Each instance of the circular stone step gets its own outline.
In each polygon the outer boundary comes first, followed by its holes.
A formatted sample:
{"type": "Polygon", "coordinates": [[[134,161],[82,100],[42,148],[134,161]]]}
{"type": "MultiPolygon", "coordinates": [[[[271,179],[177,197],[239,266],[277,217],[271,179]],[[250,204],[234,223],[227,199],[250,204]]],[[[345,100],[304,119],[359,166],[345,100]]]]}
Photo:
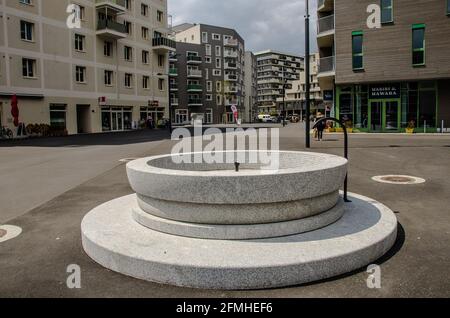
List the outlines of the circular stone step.
{"type": "Polygon", "coordinates": [[[329,225],[340,219],[344,213],[344,202],[341,200],[335,207],[323,213],[307,218],[289,221],[275,223],[240,225],[223,225],[201,224],[179,222],[157,217],[149,214],[143,211],[138,207],[136,202],[133,204],[132,213],[134,220],[140,224],[150,229],[169,234],[187,237],[196,238],[222,240],[240,240],[270,238],[293,235],[307,232],[319,229],[329,225]]]}
{"type": "Polygon", "coordinates": [[[82,224],[82,241],[84,249],[91,258],[108,269],[136,278],[154,282],[194,288],[232,290],[272,288],[296,285],[324,279],[347,273],[371,264],[391,249],[395,242],[397,234],[397,220],[393,212],[382,204],[363,196],[351,194],[350,198],[353,202],[345,204],[345,214],[339,221],[327,227],[311,232],[282,238],[236,241],[194,239],[166,234],[148,229],[134,221],[131,215],[131,208],[136,197],[132,195],[114,200],[97,207],[84,217],[82,224]]]}

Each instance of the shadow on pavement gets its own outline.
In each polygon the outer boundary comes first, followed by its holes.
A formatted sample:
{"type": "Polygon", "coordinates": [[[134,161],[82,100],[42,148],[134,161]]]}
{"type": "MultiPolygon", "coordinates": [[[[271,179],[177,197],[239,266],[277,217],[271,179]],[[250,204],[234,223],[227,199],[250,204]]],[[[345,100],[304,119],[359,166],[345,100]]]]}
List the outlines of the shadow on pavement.
{"type": "Polygon", "coordinates": [[[170,140],[169,131],[164,129],[162,130],[143,130],[123,132],[107,133],[73,135],[65,137],[55,137],[33,138],[10,140],[0,140],[0,148],[11,147],[76,147],[100,145],[116,145],[135,144],[155,141],[170,140]]]}

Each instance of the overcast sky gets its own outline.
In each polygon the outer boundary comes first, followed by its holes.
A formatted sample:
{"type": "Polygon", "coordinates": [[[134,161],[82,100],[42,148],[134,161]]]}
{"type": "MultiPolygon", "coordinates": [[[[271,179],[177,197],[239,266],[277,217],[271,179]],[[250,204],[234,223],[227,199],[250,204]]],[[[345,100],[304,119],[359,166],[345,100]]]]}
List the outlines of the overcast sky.
{"type": "MultiPolygon", "coordinates": [[[[173,17],[173,25],[184,23],[201,23],[232,28],[237,30],[244,39],[246,44],[246,49],[255,52],[270,49],[304,55],[304,20],[306,0],[168,0],[169,12],[173,17]]],[[[316,12],[317,0],[310,0],[311,27],[311,48],[312,52],[316,51],[315,33],[316,29],[316,12]]]]}

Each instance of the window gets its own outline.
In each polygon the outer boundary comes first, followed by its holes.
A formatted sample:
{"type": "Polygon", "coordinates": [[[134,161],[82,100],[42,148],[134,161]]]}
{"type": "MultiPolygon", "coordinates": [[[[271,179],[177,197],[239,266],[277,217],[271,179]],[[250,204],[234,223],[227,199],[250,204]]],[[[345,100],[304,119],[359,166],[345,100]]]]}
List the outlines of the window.
{"type": "Polygon", "coordinates": [[[213,72],[213,76],[221,76],[221,70],[219,69],[214,69],[213,72]]]}
{"type": "Polygon", "coordinates": [[[141,15],[147,17],[148,15],[148,5],[144,4],[141,4],[141,15]]]}
{"type": "Polygon", "coordinates": [[[165,61],[165,55],[160,55],[162,54],[158,55],[158,66],[160,67],[164,67],[165,61]]]}
{"type": "Polygon", "coordinates": [[[125,0],[125,6],[127,10],[131,10],[131,4],[132,0],[125,0]]]}
{"type": "Polygon", "coordinates": [[[212,94],[206,94],[206,101],[212,101],[213,99],[212,94]]]}
{"type": "Polygon", "coordinates": [[[104,77],[104,82],[106,86],[112,86],[113,84],[113,71],[105,70],[104,77]]]}
{"type": "Polygon", "coordinates": [[[221,38],[220,34],[217,34],[213,33],[212,36],[213,40],[220,40],[221,38]]]}
{"type": "Polygon", "coordinates": [[[150,77],[148,76],[143,76],[143,89],[149,89],[149,87],[150,77]]]}
{"type": "Polygon", "coordinates": [[[67,106],[63,104],[50,104],[50,126],[54,129],[61,130],[65,130],[66,128],[66,108],[67,106]]]}
{"type": "Polygon", "coordinates": [[[447,11],[446,9],[447,15],[450,15],[450,0],[447,0],[447,11]]]}
{"type": "Polygon", "coordinates": [[[132,87],[132,83],[133,75],[128,73],[126,73],[125,76],[125,83],[124,83],[126,88],[130,88],[132,87]]]}
{"type": "Polygon", "coordinates": [[[80,66],[76,66],[76,82],[79,83],[86,83],[86,67],[80,66]]]}
{"type": "Polygon", "coordinates": [[[31,0],[20,0],[18,1],[22,4],[31,5],[32,4],[31,0]]]}
{"type": "Polygon", "coordinates": [[[211,64],[212,62],[212,58],[210,56],[206,56],[208,57],[205,57],[205,63],[211,64]]]}
{"type": "Polygon", "coordinates": [[[143,50],[142,53],[142,63],[145,64],[149,64],[149,51],[147,51],[143,50]]]}
{"type": "Polygon", "coordinates": [[[85,19],[85,7],[80,5],[78,5],[79,9],[79,16],[80,20],[84,21],[85,19]]]}
{"type": "Polygon", "coordinates": [[[207,90],[208,92],[212,92],[213,82],[211,81],[207,81],[207,90]]]}
{"type": "Polygon", "coordinates": [[[132,35],[132,26],[131,22],[125,21],[124,22],[126,32],[128,35],[132,35]]]}
{"type": "Polygon", "coordinates": [[[221,58],[216,58],[215,65],[216,68],[221,68],[221,60],[222,62],[221,58]]]}
{"type": "Polygon", "coordinates": [[[217,56],[221,56],[221,47],[220,46],[216,46],[215,49],[215,55],[217,56]]]}
{"type": "Polygon", "coordinates": [[[211,45],[207,44],[205,46],[205,54],[209,56],[212,55],[212,49],[211,45]]]}
{"type": "Polygon", "coordinates": [[[164,79],[159,78],[158,81],[158,89],[161,91],[165,90],[164,89],[164,79]]]}
{"type": "Polygon", "coordinates": [[[146,27],[142,27],[142,37],[143,39],[148,40],[149,38],[149,29],[146,27]]]}
{"type": "Polygon", "coordinates": [[[208,43],[208,33],[206,32],[202,32],[202,43],[208,43]]]}
{"type": "Polygon", "coordinates": [[[163,22],[164,13],[163,12],[158,10],[157,13],[157,21],[159,22],[163,22]]]}
{"type": "Polygon", "coordinates": [[[216,101],[217,105],[222,105],[222,96],[220,95],[216,95],[216,101]]]}
{"type": "Polygon", "coordinates": [[[216,84],[216,92],[221,92],[222,88],[222,83],[219,81],[217,81],[216,84]]]}
{"type": "Polygon", "coordinates": [[[36,60],[24,58],[22,60],[22,71],[23,77],[29,78],[33,78],[35,77],[36,61],[36,60]]]}
{"type": "Polygon", "coordinates": [[[124,49],[124,59],[127,61],[132,61],[132,48],[127,46],[125,46],[124,49]]]}
{"type": "Polygon", "coordinates": [[[363,32],[361,31],[357,31],[352,33],[352,60],[353,70],[362,70],[363,68],[363,32]]]}
{"type": "MultiPolygon", "coordinates": [[[[205,122],[208,124],[212,124],[213,122],[213,110],[211,109],[206,109],[205,116],[205,122]]],[[[211,99],[212,101],[212,96],[211,99]]]]}
{"type": "Polygon", "coordinates": [[[393,21],[393,0],[381,0],[381,22],[384,23],[392,23],[393,21]]]}
{"type": "Polygon", "coordinates": [[[415,24],[417,25],[413,25],[413,36],[412,34],[413,48],[412,56],[414,66],[421,66],[425,65],[425,25],[423,24],[415,24]]]}
{"type": "Polygon", "coordinates": [[[20,21],[21,35],[21,39],[27,41],[33,41],[34,25],[33,23],[28,22],[24,21],[20,21]]]}
{"type": "Polygon", "coordinates": [[[109,57],[113,56],[112,55],[113,49],[113,43],[108,41],[105,41],[104,44],[104,56],[109,57]]]}
{"type": "Polygon", "coordinates": [[[85,43],[85,35],[75,34],[75,50],[80,51],[84,51],[85,43]]]}

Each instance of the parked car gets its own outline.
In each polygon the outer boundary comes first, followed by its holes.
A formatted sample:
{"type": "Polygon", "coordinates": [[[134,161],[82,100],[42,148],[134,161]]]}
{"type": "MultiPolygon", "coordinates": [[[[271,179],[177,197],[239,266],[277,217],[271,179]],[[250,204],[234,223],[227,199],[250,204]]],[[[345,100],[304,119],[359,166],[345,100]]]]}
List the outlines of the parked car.
{"type": "Polygon", "coordinates": [[[261,122],[266,123],[272,123],[273,121],[272,117],[269,115],[259,115],[258,117],[261,122]]]}

